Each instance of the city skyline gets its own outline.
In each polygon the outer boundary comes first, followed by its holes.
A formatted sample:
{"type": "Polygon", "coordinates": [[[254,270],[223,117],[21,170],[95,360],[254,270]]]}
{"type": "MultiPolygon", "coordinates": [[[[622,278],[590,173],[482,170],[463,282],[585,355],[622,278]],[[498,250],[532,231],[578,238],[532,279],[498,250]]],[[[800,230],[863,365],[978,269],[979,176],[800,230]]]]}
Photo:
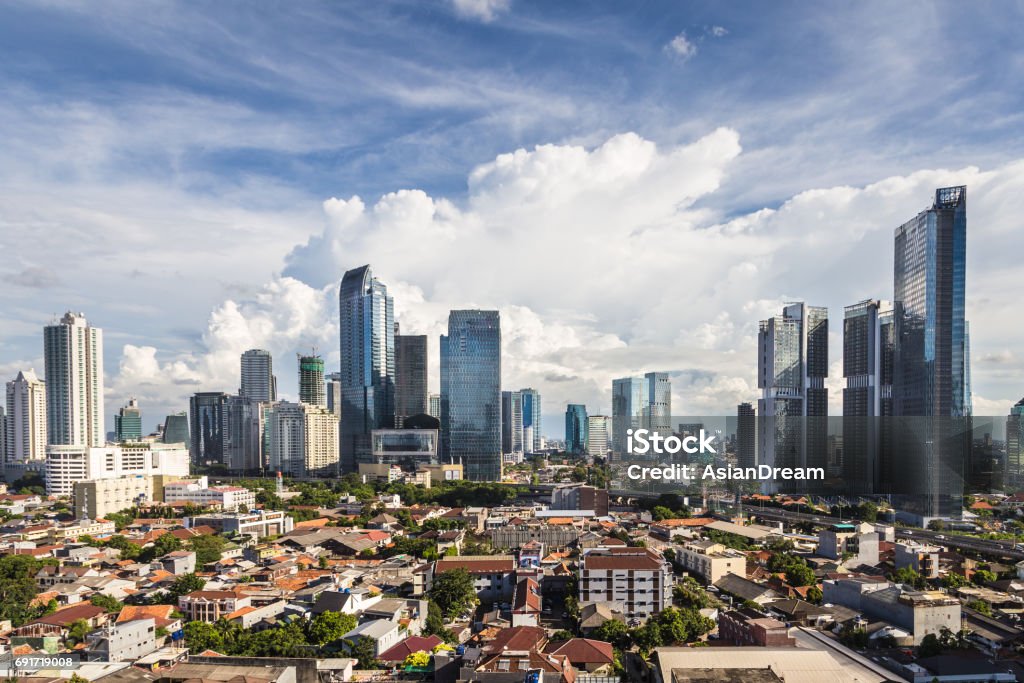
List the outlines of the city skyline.
{"type": "MultiPolygon", "coordinates": [[[[1014,132],[1022,94],[1006,91],[990,73],[1018,73],[1006,16],[947,5],[939,12],[890,7],[883,26],[870,3],[823,17],[784,4],[769,12],[753,7],[651,6],[630,17],[609,6],[599,19],[582,20],[529,2],[513,2],[486,18],[442,5],[432,8],[360,8],[357,20],[323,8],[273,22],[281,30],[262,44],[276,70],[249,52],[217,60],[216,27],[230,25],[251,42],[255,29],[224,8],[196,23],[188,8],[169,9],[156,24],[140,22],[137,8],[109,12],[103,23],[77,8],[10,6],[0,9],[7,99],[0,114],[12,136],[0,167],[5,261],[0,370],[5,380],[43,364],[38,329],[64,310],[82,310],[106,335],[106,423],[134,395],[143,409],[144,430],[183,409],[194,391],[236,391],[234,368],[241,351],[263,347],[279,358],[313,347],[325,349],[325,370],[338,368],[335,288],[343,271],[370,262],[396,298],[395,318],[409,333],[438,338],[449,310],[487,307],[503,314],[504,388],[540,387],[550,436],[558,436],[567,402],[610,413],[610,379],[651,370],[669,371],[677,414],[726,414],[758,394],[752,358],[759,321],[793,300],[827,306],[834,321],[854,301],[890,297],[891,231],[926,206],[935,187],[971,186],[972,222],[967,274],[975,413],[1002,415],[1021,397],[1021,333],[1011,324],[1019,278],[1024,147],[1014,132]],[[356,25],[375,27],[412,61],[366,59],[377,52],[356,41],[356,25]],[[105,46],[85,63],[40,36],[56,25],[75,44],[105,46]],[[163,51],[183,43],[195,47],[191,64],[168,61],[163,51]],[[30,39],[39,60],[28,65],[15,50],[30,39]],[[343,88],[328,88],[339,68],[353,75],[343,88]],[[126,38],[125,26],[146,31],[146,44],[126,38]],[[526,39],[531,54],[501,49],[526,39]],[[623,68],[631,73],[630,88],[614,77],[623,68]],[[80,87],[102,82],[103,98],[80,87]],[[301,34],[311,50],[291,50],[301,34]],[[796,29],[805,41],[781,40],[796,29]],[[188,76],[199,66],[209,81],[188,76]]],[[[842,401],[841,330],[829,330],[829,414],[839,414],[842,401]]],[[[281,396],[296,400],[296,377],[281,372],[281,396]]],[[[439,389],[438,355],[432,347],[429,392],[439,389]]]]}

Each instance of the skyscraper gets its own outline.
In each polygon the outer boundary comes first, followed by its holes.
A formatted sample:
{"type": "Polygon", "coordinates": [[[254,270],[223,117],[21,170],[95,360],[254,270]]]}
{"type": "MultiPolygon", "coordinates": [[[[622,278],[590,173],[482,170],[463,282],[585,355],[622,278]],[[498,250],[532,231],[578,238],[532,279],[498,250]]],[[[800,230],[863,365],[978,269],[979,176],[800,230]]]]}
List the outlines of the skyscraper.
{"type": "Polygon", "coordinates": [[[190,452],[193,462],[197,464],[224,464],[223,449],[224,408],[228,398],[225,392],[197,392],[190,399],[190,431],[191,437],[190,452]]]}
{"type": "Polygon", "coordinates": [[[850,490],[874,491],[880,476],[883,430],[883,417],[892,416],[892,386],[894,343],[893,307],[889,301],[865,300],[844,308],[843,333],[843,373],[847,384],[843,391],[843,478],[850,490]]]}
{"type": "Polygon", "coordinates": [[[524,388],[519,391],[522,397],[524,441],[524,451],[531,453],[540,452],[543,447],[542,418],[542,401],[540,393],[536,390],[531,388],[524,388]]]}
{"type": "Polygon", "coordinates": [[[671,383],[668,373],[662,372],[649,372],[644,375],[645,391],[645,425],[648,429],[664,434],[671,434],[671,383]]]}
{"type": "Polygon", "coordinates": [[[6,383],[6,458],[8,462],[21,463],[45,460],[47,439],[47,402],[44,382],[38,379],[33,369],[19,372],[16,378],[6,383]]]}
{"type": "Polygon", "coordinates": [[[265,463],[263,455],[264,416],[266,407],[275,405],[269,402],[262,402],[243,396],[228,396],[223,405],[222,459],[224,463],[232,473],[240,474],[262,472],[265,463]]]}
{"type": "Polygon", "coordinates": [[[340,373],[335,372],[326,376],[326,394],[327,408],[333,413],[340,418],[342,402],[341,395],[341,382],[340,373]]]}
{"type": "Polygon", "coordinates": [[[187,413],[182,412],[166,416],[163,431],[163,442],[166,444],[172,444],[179,443],[187,446],[191,445],[189,426],[189,421],[187,413]]]}
{"type": "Polygon", "coordinates": [[[319,476],[336,474],[338,467],[338,422],[335,415],[323,406],[301,403],[293,403],[282,401],[266,407],[267,457],[270,469],[294,476],[319,476]]]}
{"type": "Polygon", "coordinates": [[[741,403],[737,407],[736,450],[738,467],[755,467],[756,463],[756,413],[751,403],[741,403]]]}
{"type": "Polygon", "coordinates": [[[118,414],[115,415],[115,439],[117,443],[134,442],[140,441],[142,437],[142,412],[136,399],[134,397],[129,400],[128,404],[120,408],[118,414]]]}
{"type": "Polygon", "coordinates": [[[828,315],[827,308],[808,306],[801,302],[785,305],[782,315],[760,321],[758,344],[758,385],[763,391],[758,403],[760,463],[778,467],[825,467],[827,462],[827,426],[828,404],[824,382],[828,372],[828,315]]]}
{"type": "Polygon", "coordinates": [[[449,313],[448,334],[440,337],[441,389],[441,432],[443,455],[450,462],[463,464],[467,479],[478,481],[500,481],[502,475],[501,410],[501,340],[499,311],[482,310],[454,310],[449,313]]]}
{"type": "Polygon", "coordinates": [[[1007,418],[1006,431],[1006,456],[1007,460],[1006,471],[1008,480],[1015,486],[1019,486],[1024,477],[1024,397],[1011,407],[1007,418]]]}
{"type": "Polygon", "coordinates": [[[587,422],[588,426],[587,435],[587,451],[591,456],[598,457],[607,458],[611,445],[611,417],[604,415],[588,415],[587,422]]]}
{"type": "Polygon", "coordinates": [[[273,362],[271,352],[261,349],[250,349],[241,354],[240,363],[240,384],[239,395],[258,401],[276,401],[276,378],[273,373],[273,362]]]}
{"type": "Polygon", "coordinates": [[[396,427],[402,427],[405,418],[415,415],[428,413],[428,343],[426,335],[395,335],[395,358],[396,374],[395,399],[396,427]]]}
{"type": "Polygon", "coordinates": [[[565,415],[565,448],[566,452],[579,455],[585,453],[589,439],[588,428],[588,422],[586,406],[581,404],[568,404],[565,415]]]}
{"type": "Polygon", "coordinates": [[[932,418],[900,421],[915,428],[900,427],[897,459],[890,475],[891,483],[911,481],[923,483],[924,493],[901,502],[903,509],[920,518],[960,515],[965,460],[969,441],[966,417],[970,416],[967,326],[965,316],[966,254],[966,186],[937,188],[932,206],[897,228],[894,237],[894,271],[895,371],[893,381],[893,415],[903,418],[932,418]]]}
{"type": "Polygon", "coordinates": [[[324,379],[324,360],[317,355],[298,356],[299,376],[299,401],[306,404],[326,407],[327,402],[324,379]]]}
{"type": "Polygon", "coordinates": [[[522,392],[503,391],[501,415],[502,419],[502,454],[524,454],[523,401],[523,396],[522,392]]]}
{"type": "Polygon", "coordinates": [[[373,277],[370,267],[366,265],[345,272],[339,288],[340,347],[341,366],[340,370],[342,403],[340,443],[341,468],[344,473],[355,471],[358,457],[369,458],[371,450],[370,435],[373,429],[392,427],[394,423],[394,392],[395,370],[393,301],[383,283],[373,277]]]}
{"type": "Polygon", "coordinates": [[[98,447],[105,445],[103,356],[102,330],[88,325],[83,313],[67,312],[61,320],[44,328],[44,343],[48,444],[71,445],[98,447]]]}
{"type": "Polygon", "coordinates": [[[643,424],[646,411],[645,384],[643,379],[635,377],[627,377],[613,380],[612,387],[613,451],[621,457],[626,455],[627,445],[627,430],[640,428],[643,424]]]}
{"type": "Polygon", "coordinates": [[[440,394],[435,394],[433,393],[429,395],[428,414],[439,419],[440,419],[440,394]]]}

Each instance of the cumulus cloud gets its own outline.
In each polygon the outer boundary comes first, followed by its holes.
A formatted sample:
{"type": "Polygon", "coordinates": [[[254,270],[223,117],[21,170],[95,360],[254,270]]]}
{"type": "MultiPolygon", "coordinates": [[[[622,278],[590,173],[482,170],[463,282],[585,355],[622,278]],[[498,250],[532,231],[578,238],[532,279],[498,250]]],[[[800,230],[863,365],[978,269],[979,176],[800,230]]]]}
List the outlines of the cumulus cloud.
{"type": "Polygon", "coordinates": [[[666,46],[666,50],[673,54],[685,62],[697,53],[697,47],[695,43],[688,38],[684,32],[679,32],[666,46]]]}
{"type": "Polygon", "coordinates": [[[1021,391],[1007,377],[1018,376],[1020,361],[1010,353],[1015,332],[1004,324],[1018,303],[1004,282],[1018,267],[1011,255],[1024,246],[1010,226],[1024,208],[1024,165],[1012,164],[994,169],[924,170],[858,187],[841,186],[804,191],[777,206],[724,216],[705,208],[741,152],[738,133],[720,128],[688,144],[662,147],[633,133],[618,135],[593,148],[570,145],[542,145],[497,156],[468,173],[468,196],[458,202],[414,189],[396,190],[370,202],[356,195],[323,202],[324,228],[286,255],[284,273],[253,295],[233,297],[214,308],[202,339],[203,353],[167,360],[149,348],[124,349],[123,388],[160,382],[181,401],[195,388],[235,390],[239,352],[258,346],[273,351],[281,387],[295,386],[289,354],[318,345],[331,369],[337,365],[336,285],[344,270],[368,263],[390,289],[403,333],[429,335],[433,389],[438,387],[437,336],[444,333],[449,309],[494,308],[502,311],[504,387],[535,386],[542,391],[549,420],[569,402],[584,402],[592,413],[609,412],[611,379],[655,370],[672,372],[674,413],[681,415],[733,414],[737,403],[756,400],[756,341],[758,320],[778,313],[786,302],[800,300],[831,310],[829,400],[834,414],[841,410],[842,307],[867,298],[892,298],[892,230],[929,204],[936,186],[964,183],[970,187],[968,305],[974,353],[973,384],[992,399],[976,397],[976,409],[994,410],[1021,391]],[[1006,249],[985,250],[994,236],[1006,249]]]}
{"type": "Polygon", "coordinates": [[[492,21],[499,15],[508,11],[512,0],[452,0],[453,7],[458,15],[462,17],[481,21],[487,23],[492,21]]]}
{"type": "Polygon", "coordinates": [[[708,28],[708,34],[715,38],[722,37],[728,34],[728,30],[721,26],[716,25],[708,28]]]}

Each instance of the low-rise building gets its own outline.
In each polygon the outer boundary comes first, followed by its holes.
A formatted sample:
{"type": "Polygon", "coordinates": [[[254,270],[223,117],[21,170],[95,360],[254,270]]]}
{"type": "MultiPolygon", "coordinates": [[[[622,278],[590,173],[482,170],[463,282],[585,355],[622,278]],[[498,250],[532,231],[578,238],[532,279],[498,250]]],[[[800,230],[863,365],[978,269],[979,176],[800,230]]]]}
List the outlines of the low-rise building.
{"type": "Polygon", "coordinates": [[[961,606],[958,600],[942,592],[907,590],[901,586],[858,578],[825,580],[822,585],[824,602],[841,605],[900,627],[913,634],[913,644],[918,645],[925,636],[931,634],[938,636],[944,627],[956,633],[961,627],[961,606]]]}
{"type": "Polygon", "coordinates": [[[742,608],[740,609],[720,612],[718,618],[718,631],[720,640],[726,643],[740,646],[785,647],[795,646],[795,640],[789,636],[786,624],[753,609],[742,608]]]}
{"type": "Polygon", "coordinates": [[[89,661],[108,662],[133,662],[157,649],[156,628],[155,619],[142,619],[120,623],[112,624],[86,635],[85,659],[89,661]]]}
{"type": "Polygon", "coordinates": [[[581,557],[579,563],[579,604],[594,602],[615,602],[623,604],[627,617],[644,618],[652,616],[671,606],[673,578],[671,566],[659,553],[646,548],[613,547],[589,549],[581,557]]]}
{"type": "Polygon", "coordinates": [[[215,507],[228,512],[247,511],[252,510],[256,504],[256,498],[253,492],[243,487],[233,486],[209,486],[207,477],[203,476],[195,480],[186,480],[166,483],[163,488],[163,501],[169,505],[187,503],[202,507],[215,507]]]}
{"type": "Polygon", "coordinates": [[[517,583],[512,603],[512,626],[540,626],[541,604],[541,598],[539,586],[534,579],[527,577],[520,579],[517,583]]]}
{"type": "Polygon", "coordinates": [[[875,532],[873,524],[834,524],[829,528],[819,531],[818,555],[831,559],[848,561],[854,565],[864,564],[873,566],[878,564],[879,558],[879,534],[875,532]]]}
{"type": "Polygon", "coordinates": [[[453,569],[465,569],[473,579],[479,599],[484,603],[507,602],[511,600],[515,585],[515,558],[510,555],[495,555],[493,556],[470,556],[443,558],[436,561],[431,578],[431,585],[434,576],[453,569]]]}
{"type": "Polygon", "coordinates": [[[727,574],[732,573],[742,576],[746,575],[746,556],[742,553],[710,540],[694,540],[673,548],[678,562],[689,572],[698,574],[710,583],[715,583],[727,574]]]}
{"type": "Polygon", "coordinates": [[[942,549],[936,546],[922,544],[915,541],[899,541],[894,544],[894,565],[896,569],[907,567],[919,573],[926,579],[934,579],[939,577],[939,559],[942,549]]]}
{"type": "Polygon", "coordinates": [[[345,634],[342,638],[347,647],[351,647],[350,643],[355,640],[368,639],[374,644],[374,656],[378,656],[398,644],[403,638],[399,624],[389,620],[379,619],[367,621],[359,625],[354,629],[345,634]]]}
{"type": "Polygon", "coordinates": [[[233,533],[241,535],[250,535],[259,538],[282,535],[291,532],[294,528],[294,520],[283,511],[269,510],[255,510],[245,513],[220,513],[197,515],[191,519],[191,526],[209,526],[221,533],[233,533]]]}
{"type": "Polygon", "coordinates": [[[241,608],[251,606],[251,600],[248,595],[228,590],[200,590],[178,597],[178,608],[188,621],[204,621],[210,623],[216,623],[221,617],[226,617],[241,608]]]}

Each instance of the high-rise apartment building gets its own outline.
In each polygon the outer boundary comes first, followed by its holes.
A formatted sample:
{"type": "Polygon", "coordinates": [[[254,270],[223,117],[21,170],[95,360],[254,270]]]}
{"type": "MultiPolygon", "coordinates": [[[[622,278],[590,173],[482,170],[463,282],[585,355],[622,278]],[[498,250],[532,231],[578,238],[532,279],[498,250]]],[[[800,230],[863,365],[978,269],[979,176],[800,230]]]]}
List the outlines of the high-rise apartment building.
{"type": "Polygon", "coordinates": [[[134,397],[129,399],[128,404],[120,408],[114,419],[115,427],[115,441],[119,443],[140,441],[142,437],[142,412],[137,400],[134,397]]]}
{"type": "Polygon", "coordinates": [[[338,446],[338,422],[336,416],[325,407],[301,403],[293,403],[282,401],[266,407],[267,457],[270,469],[287,475],[303,477],[337,474],[339,461],[338,446]]]}
{"type": "Polygon", "coordinates": [[[395,399],[396,427],[401,428],[405,418],[415,415],[424,414],[429,412],[428,395],[428,341],[426,335],[402,335],[395,333],[395,360],[396,372],[395,399]]]}
{"type": "Polygon", "coordinates": [[[566,409],[565,418],[565,449],[567,453],[576,454],[582,454],[586,452],[588,440],[588,420],[586,406],[581,404],[569,404],[566,409]]]}
{"type": "Polygon", "coordinates": [[[544,446],[544,442],[542,430],[542,400],[539,391],[531,388],[523,388],[519,392],[522,398],[524,441],[524,450],[529,453],[540,452],[544,446]]]}
{"type": "Polygon", "coordinates": [[[368,457],[371,449],[370,434],[375,429],[392,427],[394,423],[395,342],[393,301],[383,283],[373,277],[371,268],[367,265],[345,272],[339,288],[340,353],[341,361],[340,371],[342,402],[340,440],[341,467],[343,472],[353,472],[356,468],[357,456],[368,457]]]}
{"type": "Polygon", "coordinates": [[[197,392],[190,399],[190,451],[194,464],[224,464],[223,446],[224,408],[228,398],[225,392],[197,392]]]}
{"type": "Polygon", "coordinates": [[[263,442],[265,419],[265,410],[275,404],[267,402],[262,402],[243,396],[228,396],[223,403],[222,457],[224,463],[233,474],[261,473],[265,467],[263,442]]]}
{"type": "Polygon", "coordinates": [[[612,421],[610,417],[605,415],[589,415],[587,419],[588,426],[587,451],[591,456],[606,458],[612,446],[611,431],[612,421]]]}
{"type": "Polygon", "coordinates": [[[38,462],[44,460],[47,441],[47,406],[45,384],[38,378],[33,370],[19,372],[16,378],[6,383],[5,450],[6,462],[19,463],[38,462]]]}
{"type": "Polygon", "coordinates": [[[168,444],[173,444],[178,443],[183,444],[187,447],[191,447],[188,413],[182,412],[166,416],[163,429],[163,443],[168,444]]]}
{"type": "Polygon", "coordinates": [[[1024,478],[1024,398],[1012,406],[1007,418],[1006,429],[1006,473],[1009,481],[1017,487],[1024,478]]]}
{"type": "Polygon", "coordinates": [[[843,333],[843,374],[847,382],[843,392],[843,479],[852,490],[873,491],[878,483],[883,434],[883,417],[892,416],[892,389],[894,342],[893,308],[891,302],[876,300],[865,300],[844,308],[843,333]]]}
{"type": "Polygon", "coordinates": [[[503,391],[501,415],[502,421],[502,454],[521,454],[525,452],[523,421],[523,396],[521,392],[503,391]]]}
{"type": "Polygon", "coordinates": [[[484,310],[454,310],[449,313],[448,334],[440,337],[441,395],[441,427],[442,451],[447,462],[463,464],[467,480],[500,482],[502,474],[501,409],[501,337],[499,312],[484,310]]]}
{"type": "Polygon", "coordinates": [[[239,395],[258,401],[276,401],[276,378],[273,373],[273,362],[271,352],[261,349],[250,349],[241,354],[240,363],[240,384],[239,395]]]}
{"type": "MultiPolygon", "coordinates": [[[[760,463],[778,467],[826,467],[827,445],[826,441],[828,408],[827,391],[824,385],[828,372],[828,315],[827,308],[808,306],[801,302],[786,305],[781,315],[760,321],[758,343],[758,385],[763,391],[758,403],[760,463]]],[[[771,482],[769,486],[777,486],[780,482],[771,482]]]]}
{"type": "Polygon", "coordinates": [[[737,463],[738,467],[755,467],[756,463],[756,413],[754,407],[749,403],[742,403],[737,406],[736,447],[737,463]]]}
{"type": "Polygon", "coordinates": [[[189,455],[187,450],[174,444],[144,443],[115,445],[96,447],[65,445],[48,445],[45,466],[47,495],[70,496],[73,492],[75,483],[103,479],[115,479],[126,476],[167,475],[178,477],[189,476],[189,455]]]}
{"type": "Polygon", "coordinates": [[[932,206],[897,228],[894,237],[894,310],[895,336],[893,393],[893,412],[906,426],[899,429],[891,460],[884,467],[883,477],[892,485],[901,482],[920,482],[924,492],[897,503],[901,508],[919,518],[960,516],[963,485],[963,466],[970,441],[966,417],[970,415],[967,323],[965,319],[967,187],[937,188],[932,206]]]}
{"type": "Polygon", "coordinates": [[[299,382],[299,401],[306,404],[327,407],[326,389],[324,377],[324,360],[318,355],[298,356],[299,382]]]}
{"type": "Polygon", "coordinates": [[[102,330],[89,325],[83,313],[67,312],[61,320],[44,328],[44,345],[48,444],[54,444],[98,447],[105,445],[103,355],[102,330]]]}

